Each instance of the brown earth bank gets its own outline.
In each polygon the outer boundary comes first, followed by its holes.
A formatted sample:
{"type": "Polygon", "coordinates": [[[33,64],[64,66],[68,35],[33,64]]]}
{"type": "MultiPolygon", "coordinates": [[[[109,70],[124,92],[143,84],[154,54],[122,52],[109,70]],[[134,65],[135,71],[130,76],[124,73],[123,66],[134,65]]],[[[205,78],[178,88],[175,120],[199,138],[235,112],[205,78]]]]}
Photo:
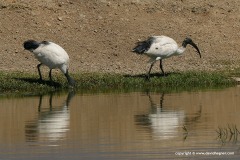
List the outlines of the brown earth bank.
{"type": "MultiPolygon", "coordinates": [[[[163,61],[165,72],[174,72],[190,70],[203,70],[207,71],[216,70],[234,69],[240,67],[240,38],[240,0],[167,0],[0,0],[0,71],[13,71],[36,72],[36,66],[38,63],[30,52],[23,50],[22,44],[25,40],[32,39],[39,41],[45,40],[57,43],[63,47],[68,53],[71,59],[70,66],[70,72],[76,73],[81,72],[106,72],[113,73],[134,74],[145,73],[149,66],[147,57],[138,55],[131,52],[137,41],[145,39],[153,35],[166,35],[176,40],[180,46],[185,37],[191,37],[198,46],[202,53],[201,60],[193,48],[188,46],[186,51],[183,55],[167,59],[163,61]]],[[[153,67],[154,72],[159,71],[159,65],[157,64],[153,67]]]]}

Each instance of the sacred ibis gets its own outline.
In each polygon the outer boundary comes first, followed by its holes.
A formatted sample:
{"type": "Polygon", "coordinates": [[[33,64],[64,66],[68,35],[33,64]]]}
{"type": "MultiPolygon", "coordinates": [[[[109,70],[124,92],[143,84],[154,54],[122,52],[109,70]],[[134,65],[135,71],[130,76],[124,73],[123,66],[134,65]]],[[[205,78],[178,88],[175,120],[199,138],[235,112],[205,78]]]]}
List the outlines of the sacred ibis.
{"type": "Polygon", "coordinates": [[[70,86],[74,86],[75,84],[75,82],[73,78],[69,76],[68,69],[69,57],[67,53],[62,47],[55,43],[46,41],[38,42],[34,40],[28,40],[24,42],[23,45],[26,50],[28,50],[33,53],[35,57],[35,58],[41,63],[37,65],[38,72],[40,77],[41,82],[42,81],[42,77],[41,73],[40,68],[41,65],[45,65],[49,67],[50,71],[49,72],[49,76],[51,83],[52,81],[52,69],[58,68],[63,72],[67,79],[70,86]]]}
{"type": "Polygon", "coordinates": [[[187,45],[189,44],[193,46],[197,51],[201,59],[201,55],[200,51],[197,46],[192,40],[191,38],[185,38],[183,42],[182,41],[182,46],[179,47],[175,40],[172,39],[172,38],[165,36],[152,36],[146,40],[138,42],[136,46],[132,51],[138,54],[144,54],[151,58],[150,59],[149,61],[151,64],[151,65],[147,74],[147,78],[150,79],[150,73],[153,66],[157,60],[160,60],[160,68],[164,76],[165,74],[165,73],[163,69],[162,60],[169,57],[174,56],[181,55],[185,50],[187,45]]]}

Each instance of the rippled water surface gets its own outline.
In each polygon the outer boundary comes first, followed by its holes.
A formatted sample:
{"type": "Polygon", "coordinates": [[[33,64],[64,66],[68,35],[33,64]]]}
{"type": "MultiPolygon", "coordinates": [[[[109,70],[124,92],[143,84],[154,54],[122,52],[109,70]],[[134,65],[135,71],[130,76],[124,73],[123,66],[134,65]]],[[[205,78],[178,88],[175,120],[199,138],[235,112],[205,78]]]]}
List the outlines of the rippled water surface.
{"type": "Polygon", "coordinates": [[[18,159],[16,160],[39,159],[66,159],[70,160],[75,159],[163,159],[186,159],[190,158],[195,159],[220,159],[240,159],[240,88],[235,87],[221,90],[216,90],[174,93],[139,92],[121,93],[75,94],[71,92],[67,94],[57,94],[16,98],[12,97],[4,98],[0,98],[0,159],[5,160],[18,159]]]}

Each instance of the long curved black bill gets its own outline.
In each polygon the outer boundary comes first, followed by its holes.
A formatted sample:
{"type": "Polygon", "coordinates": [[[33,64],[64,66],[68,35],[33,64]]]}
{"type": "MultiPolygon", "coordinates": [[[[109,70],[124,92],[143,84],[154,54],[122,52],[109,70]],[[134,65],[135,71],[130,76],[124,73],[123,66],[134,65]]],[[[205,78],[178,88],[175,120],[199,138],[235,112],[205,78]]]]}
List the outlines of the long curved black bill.
{"type": "Polygon", "coordinates": [[[201,54],[199,48],[197,46],[194,42],[192,42],[188,44],[192,45],[195,49],[196,49],[201,59],[201,54]]]}

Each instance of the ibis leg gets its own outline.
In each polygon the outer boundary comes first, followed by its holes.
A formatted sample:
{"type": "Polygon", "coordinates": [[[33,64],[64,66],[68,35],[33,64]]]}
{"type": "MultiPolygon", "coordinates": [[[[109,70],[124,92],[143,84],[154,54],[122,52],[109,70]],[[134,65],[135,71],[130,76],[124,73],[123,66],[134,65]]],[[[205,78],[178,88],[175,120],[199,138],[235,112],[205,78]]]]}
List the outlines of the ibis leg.
{"type": "Polygon", "coordinates": [[[37,67],[39,75],[40,79],[39,77],[40,81],[42,81],[42,77],[40,67],[42,64],[43,63],[41,63],[37,65],[37,67]]]}
{"type": "Polygon", "coordinates": [[[71,78],[68,72],[68,69],[65,74],[66,77],[70,86],[74,87],[76,82],[75,81],[72,77],[71,78]]]}
{"type": "Polygon", "coordinates": [[[52,69],[50,69],[49,74],[49,78],[51,82],[53,82],[52,77],[52,69]]]}
{"type": "Polygon", "coordinates": [[[164,72],[162,63],[162,59],[160,59],[160,68],[162,72],[163,76],[165,76],[165,72],[164,72]]]}
{"type": "Polygon", "coordinates": [[[148,72],[147,74],[147,78],[149,81],[150,77],[151,70],[155,62],[156,61],[152,62],[148,72]]]}

